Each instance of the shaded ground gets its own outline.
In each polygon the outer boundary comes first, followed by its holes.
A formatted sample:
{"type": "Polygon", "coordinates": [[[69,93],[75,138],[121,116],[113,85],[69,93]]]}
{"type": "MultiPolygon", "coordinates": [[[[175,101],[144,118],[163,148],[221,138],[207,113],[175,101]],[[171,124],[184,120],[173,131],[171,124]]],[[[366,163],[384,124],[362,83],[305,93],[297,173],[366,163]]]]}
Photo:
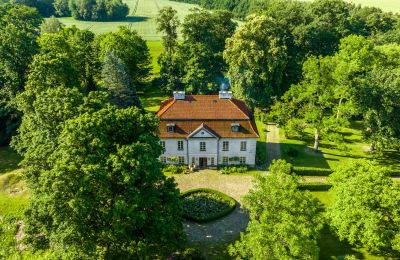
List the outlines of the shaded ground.
{"type": "MultiPolygon", "coordinates": [[[[186,221],[184,223],[184,227],[188,236],[188,244],[198,244],[223,243],[230,242],[238,238],[240,233],[246,229],[248,222],[248,217],[238,203],[235,210],[230,214],[224,218],[207,223],[198,223],[186,221]]],[[[185,175],[173,175],[176,181],[180,190],[185,191],[190,189],[207,187],[213,189],[223,192],[240,202],[241,198],[248,192],[251,187],[252,176],[241,175],[223,175],[217,171],[213,170],[203,170],[198,172],[185,175]]]]}
{"type": "Polygon", "coordinates": [[[267,129],[266,139],[267,153],[267,165],[271,164],[273,160],[280,159],[281,157],[280,145],[280,141],[279,130],[275,124],[268,124],[267,129]]]}

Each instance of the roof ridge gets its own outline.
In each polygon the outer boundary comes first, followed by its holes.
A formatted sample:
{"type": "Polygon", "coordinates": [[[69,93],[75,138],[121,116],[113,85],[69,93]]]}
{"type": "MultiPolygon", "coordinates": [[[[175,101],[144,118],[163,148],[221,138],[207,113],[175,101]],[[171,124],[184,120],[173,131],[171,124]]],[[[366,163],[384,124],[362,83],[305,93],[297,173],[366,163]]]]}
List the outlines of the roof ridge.
{"type": "Polygon", "coordinates": [[[176,100],[174,99],[166,105],[159,111],[157,111],[157,116],[159,117],[165,113],[175,102],[176,100]]]}

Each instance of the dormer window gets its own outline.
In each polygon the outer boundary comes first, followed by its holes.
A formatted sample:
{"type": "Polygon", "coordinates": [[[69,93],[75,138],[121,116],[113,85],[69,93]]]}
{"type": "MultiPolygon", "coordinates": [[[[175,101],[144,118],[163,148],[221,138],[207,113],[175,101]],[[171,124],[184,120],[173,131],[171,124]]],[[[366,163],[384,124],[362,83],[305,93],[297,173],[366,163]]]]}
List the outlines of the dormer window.
{"type": "Polygon", "coordinates": [[[167,124],[167,131],[168,133],[172,133],[175,132],[175,124],[167,124]]]}
{"type": "Polygon", "coordinates": [[[240,124],[236,123],[232,123],[231,126],[232,133],[233,132],[239,132],[240,130],[240,124]]]}

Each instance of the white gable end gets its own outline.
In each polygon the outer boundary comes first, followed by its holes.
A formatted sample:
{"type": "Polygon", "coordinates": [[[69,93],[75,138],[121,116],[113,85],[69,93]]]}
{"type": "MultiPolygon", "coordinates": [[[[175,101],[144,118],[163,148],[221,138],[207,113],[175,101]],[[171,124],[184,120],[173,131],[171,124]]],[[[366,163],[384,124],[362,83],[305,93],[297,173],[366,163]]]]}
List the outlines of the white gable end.
{"type": "Polygon", "coordinates": [[[207,131],[203,129],[199,130],[201,131],[197,131],[197,133],[194,133],[196,134],[190,136],[190,138],[214,138],[215,136],[211,134],[207,131]]]}

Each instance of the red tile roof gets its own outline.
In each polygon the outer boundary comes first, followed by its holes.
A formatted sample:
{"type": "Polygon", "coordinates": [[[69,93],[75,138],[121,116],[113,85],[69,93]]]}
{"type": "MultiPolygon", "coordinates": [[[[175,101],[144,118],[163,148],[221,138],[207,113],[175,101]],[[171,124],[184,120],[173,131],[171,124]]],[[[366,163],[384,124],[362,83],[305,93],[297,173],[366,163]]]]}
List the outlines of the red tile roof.
{"type": "Polygon", "coordinates": [[[255,122],[246,106],[244,102],[236,99],[220,99],[218,95],[187,95],[184,100],[175,100],[172,98],[161,103],[160,109],[156,113],[160,120],[160,125],[159,130],[161,138],[185,138],[202,125],[220,137],[225,138],[255,138],[259,136],[255,122]],[[231,127],[232,123],[240,123],[240,132],[232,132],[231,127]],[[171,133],[167,132],[167,124],[175,123],[175,132],[171,133]]]}
{"type": "Polygon", "coordinates": [[[161,119],[250,119],[250,113],[243,101],[232,99],[219,99],[219,95],[187,95],[184,100],[175,100],[172,98],[162,103],[160,108],[157,112],[157,116],[161,119]]]}

